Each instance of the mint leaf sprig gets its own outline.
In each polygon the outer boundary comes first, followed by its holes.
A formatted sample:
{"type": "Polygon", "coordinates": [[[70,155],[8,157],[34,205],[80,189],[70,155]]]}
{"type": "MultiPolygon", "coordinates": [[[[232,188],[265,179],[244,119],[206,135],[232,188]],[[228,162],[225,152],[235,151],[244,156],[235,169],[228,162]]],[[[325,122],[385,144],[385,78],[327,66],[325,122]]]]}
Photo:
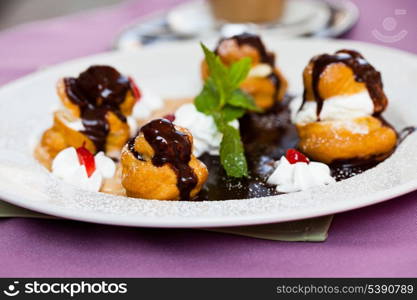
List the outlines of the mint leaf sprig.
{"type": "Polygon", "coordinates": [[[251,96],[239,89],[240,84],[248,75],[251,65],[251,59],[247,57],[240,60],[229,67],[225,66],[217,55],[201,43],[201,46],[204,52],[209,71],[209,75],[200,94],[195,99],[194,103],[198,111],[213,117],[218,130],[224,135],[220,145],[220,161],[228,176],[239,178],[248,176],[248,169],[240,134],[239,130],[229,125],[229,123],[243,116],[247,110],[256,111],[261,111],[255,104],[251,96]]]}

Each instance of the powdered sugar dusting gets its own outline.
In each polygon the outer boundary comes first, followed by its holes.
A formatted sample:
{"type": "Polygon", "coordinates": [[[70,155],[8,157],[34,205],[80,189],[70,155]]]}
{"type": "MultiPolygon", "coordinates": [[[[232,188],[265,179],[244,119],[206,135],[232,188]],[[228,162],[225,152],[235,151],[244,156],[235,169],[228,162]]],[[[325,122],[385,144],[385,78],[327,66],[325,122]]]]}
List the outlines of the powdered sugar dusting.
{"type": "Polygon", "coordinates": [[[330,122],[327,124],[331,124],[333,128],[336,132],[341,129],[344,129],[351,132],[355,134],[360,134],[364,135],[368,133],[369,131],[368,125],[367,127],[366,124],[362,124],[353,120],[339,120],[341,121],[336,121],[330,122]]]}

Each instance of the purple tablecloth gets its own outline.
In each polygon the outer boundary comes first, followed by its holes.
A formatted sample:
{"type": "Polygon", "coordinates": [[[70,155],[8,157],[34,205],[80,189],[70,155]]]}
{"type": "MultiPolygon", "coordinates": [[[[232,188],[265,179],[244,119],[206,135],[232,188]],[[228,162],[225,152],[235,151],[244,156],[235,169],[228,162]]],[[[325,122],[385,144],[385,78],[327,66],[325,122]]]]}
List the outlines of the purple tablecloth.
{"type": "MultiPolygon", "coordinates": [[[[323,243],[297,243],[275,242],[201,231],[123,228],[67,221],[19,219],[0,219],[0,276],[135,276],[142,277],[173,276],[177,277],[212,276],[252,277],[273,276],[279,277],[292,276],[417,276],[417,192],[381,204],[337,215],[332,226],[328,240],[323,243]]],[[[177,0],[132,1],[118,7],[25,25],[0,33],[0,85],[36,70],[43,65],[47,65],[109,49],[110,42],[122,28],[139,17],[157,9],[169,7],[181,1],[177,0]]],[[[390,46],[417,53],[416,24],[417,0],[355,0],[361,10],[361,18],[358,24],[346,37],[390,46]],[[372,32],[375,28],[385,34],[393,35],[402,30],[408,30],[407,36],[396,43],[388,44],[375,38],[372,32]],[[397,22],[397,28],[393,29],[392,19],[383,20],[391,15],[397,22]],[[396,9],[406,9],[395,14],[396,9]]]]}

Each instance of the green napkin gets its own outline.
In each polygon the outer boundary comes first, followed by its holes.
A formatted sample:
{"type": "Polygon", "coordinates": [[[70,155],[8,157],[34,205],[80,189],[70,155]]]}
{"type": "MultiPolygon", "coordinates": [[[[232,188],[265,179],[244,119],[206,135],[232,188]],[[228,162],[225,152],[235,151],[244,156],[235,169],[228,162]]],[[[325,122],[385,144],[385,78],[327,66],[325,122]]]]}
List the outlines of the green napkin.
{"type": "Polygon", "coordinates": [[[37,218],[54,219],[55,217],[36,212],[23,208],[16,206],[0,200],[0,218],[20,217],[25,218],[37,218]]]}
{"type": "Polygon", "coordinates": [[[245,236],[255,238],[279,241],[304,242],[321,242],[326,240],[328,235],[328,230],[331,224],[333,217],[333,215],[288,222],[271,224],[246,226],[205,229],[212,231],[245,236]]]}
{"type": "MultiPolygon", "coordinates": [[[[230,234],[240,235],[255,238],[278,241],[301,241],[318,242],[325,241],[327,237],[329,228],[332,221],[333,216],[327,216],[296,221],[282,223],[261,225],[217,228],[203,229],[205,230],[230,234]]],[[[56,217],[35,212],[9,204],[3,201],[0,201],[0,218],[16,217],[35,218],[45,218],[52,219],[56,217]]]]}

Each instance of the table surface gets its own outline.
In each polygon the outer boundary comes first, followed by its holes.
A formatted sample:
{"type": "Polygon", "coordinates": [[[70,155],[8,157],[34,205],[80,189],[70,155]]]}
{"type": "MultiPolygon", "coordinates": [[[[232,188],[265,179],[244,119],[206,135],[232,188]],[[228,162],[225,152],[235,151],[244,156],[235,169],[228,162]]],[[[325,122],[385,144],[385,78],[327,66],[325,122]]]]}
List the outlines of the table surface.
{"type": "MultiPolygon", "coordinates": [[[[336,215],[328,239],[325,243],[298,243],[267,241],[204,231],[124,228],[61,220],[7,219],[0,220],[0,276],[18,277],[23,276],[57,276],[80,277],[84,276],[109,277],[198,277],[267,277],[390,276],[417,276],[417,191],[385,203],[336,215]]],[[[20,26],[0,33],[0,85],[34,71],[40,67],[107,50],[112,40],[126,25],[151,12],[171,7],[182,0],[159,0],[155,1],[131,1],[119,6],[20,26]]],[[[416,24],[417,0],[354,0],[361,10],[361,17],[358,24],[344,38],[372,42],[417,53],[416,24]],[[373,29],[388,35],[394,35],[402,30],[408,31],[407,35],[398,42],[389,44],[374,38],[373,29]],[[388,31],[391,20],[386,17],[394,17],[397,23],[395,30],[388,31]],[[396,14],[396,9],[404,9],[406,14],[396,14]]]]}

